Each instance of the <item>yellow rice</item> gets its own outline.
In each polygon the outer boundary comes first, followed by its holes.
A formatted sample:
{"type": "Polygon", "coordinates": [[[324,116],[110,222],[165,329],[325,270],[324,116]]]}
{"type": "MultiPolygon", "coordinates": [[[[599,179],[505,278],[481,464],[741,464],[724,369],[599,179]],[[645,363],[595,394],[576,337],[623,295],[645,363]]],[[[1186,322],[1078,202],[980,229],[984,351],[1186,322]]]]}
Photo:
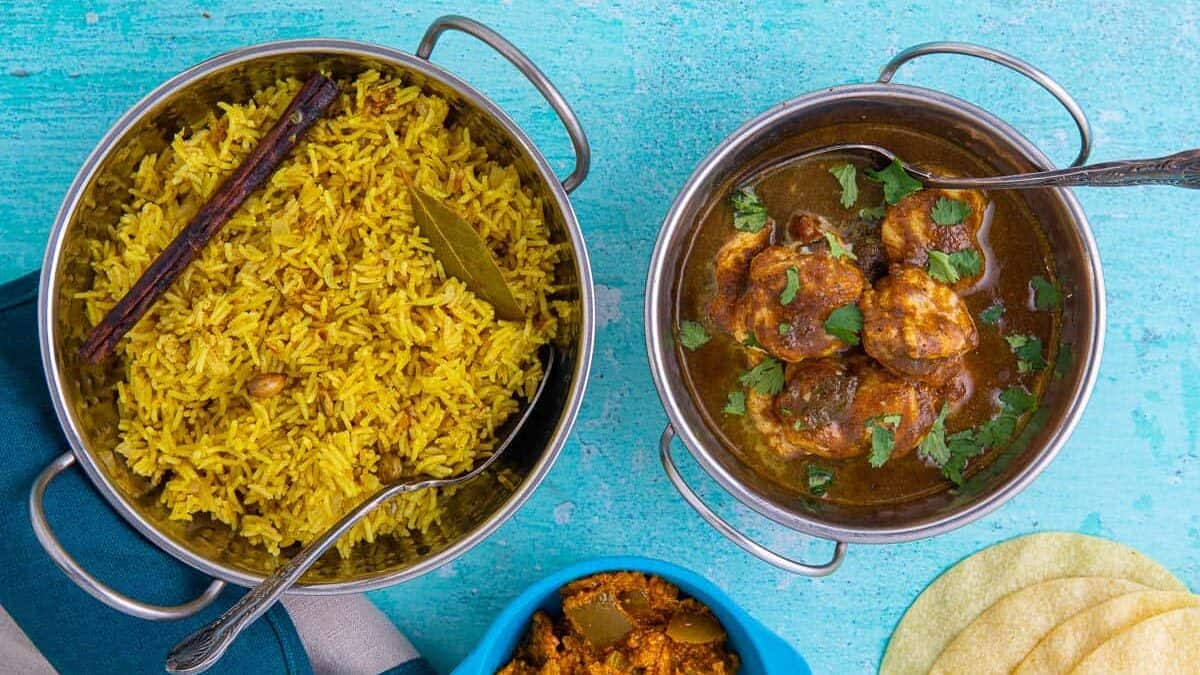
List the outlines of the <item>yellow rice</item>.
{"type": "MultiPolygon", "coordinates": [[[[541,376],[536,349],[554,337],[567,305],[551,301],[554,267],[565,251],[549,241],[541,204],[512,167],[499,163],[473,142],[467,129],[447,121],[448,103],[418,87],[369,71],[342,85],[341,97],[261,191],[254,194],[117,348],[125,377],[118,387],[119,451],[133,471],[161,487],[161,498],[175,520],[206,514],[271,552],[310,540],[381,485],[376,473],[381,456],[399,456],[406,474],[443,477],[461,473],[495,446],[494,430],[518,407],[515,397],[531,393],[541,376]],[[503,322],[457,279],[447,277],[413,222],[403,174],[456,209],[485,236],[527,316],[525,322],[503,322]],[[288,386],[273,398],[257,399],[246,394],[246,381],[267,371],[287,374],[288,386]]],[[[109,239],[91,243],[94,288],[82,294],[90,323],[96,324],[272,125],[301,85],[289,79],[261,91],[245,104],[222,103],[204,122],[180,132],[162,152],[145,157],[131,177],[130,197],[109,239]]],[[[437,491],[403,496],[364,520],[337,544],[344,556],[356,542],[433,527],[439,515],[437,491]]]]}

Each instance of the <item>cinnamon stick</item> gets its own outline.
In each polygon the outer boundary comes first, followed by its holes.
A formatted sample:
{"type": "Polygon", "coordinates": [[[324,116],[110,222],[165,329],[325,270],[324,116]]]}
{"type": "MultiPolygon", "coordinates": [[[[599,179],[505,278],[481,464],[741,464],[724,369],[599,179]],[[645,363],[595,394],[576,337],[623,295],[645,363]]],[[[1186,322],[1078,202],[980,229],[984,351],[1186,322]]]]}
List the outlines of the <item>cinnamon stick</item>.
{"type": "Polygon", "coordinates": [[[133,327],[253,192],[263,185],[308,130],[326,111],[338,94],[338,87],[332,80],[320,74],[315,74],[306,81],[277,122],[263,137],[239,167],[220,186],[187,225],[147,268],[127,294],[121,298],[88,335],[79,352],[82,358],[93,364],[101,362],[112,354],[121,338],[133,327]]]}

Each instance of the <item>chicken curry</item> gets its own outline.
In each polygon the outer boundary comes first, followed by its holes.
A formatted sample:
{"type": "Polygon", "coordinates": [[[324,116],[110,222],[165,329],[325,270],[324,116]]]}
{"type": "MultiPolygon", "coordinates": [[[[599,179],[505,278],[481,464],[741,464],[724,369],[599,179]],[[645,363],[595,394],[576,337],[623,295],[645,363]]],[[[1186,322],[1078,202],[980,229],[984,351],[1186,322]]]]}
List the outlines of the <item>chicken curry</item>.
{"type": "MultiPolygon", "coordinates": [[[[772,168],[731,187],[698,224],[685,261],[677,303],[677,341],[689,386],[710,424],[732,452],[761,475],[788,490],[844,504],[873,505],[902,502],[961,485],[1019,433],[1054,370],[1062,300],[1043,233],[1017,192],[926,189],[898,163],[873,167],[863,156],[822,155],[772,168]]],[[[811,139],[812,146],[852,139],[884,146],[918,166],[945,175],[987,175],[985,162],[948,142],[907,128],[861,123],[829,128],[811,139]]]]}

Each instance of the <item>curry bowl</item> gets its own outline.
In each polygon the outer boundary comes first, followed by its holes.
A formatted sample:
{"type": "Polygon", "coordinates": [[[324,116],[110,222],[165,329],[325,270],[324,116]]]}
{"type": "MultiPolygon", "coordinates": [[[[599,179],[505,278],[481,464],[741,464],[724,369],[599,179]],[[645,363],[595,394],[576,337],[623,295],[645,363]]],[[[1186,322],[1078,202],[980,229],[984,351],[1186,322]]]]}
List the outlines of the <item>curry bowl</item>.
{"type": "Polygon", "coordinates": [[[587,251],[567,194],[587,176],[590,150],[575,114],[543,73],[519,50],[489,28],[463,17],[447,16],[433,22],[414,55],[381,46],[343,40],[309,39],[261,44],[222,54],[177,75],[145,97],[116,122],[86,161],[68,191],[50,234],[40,285],[39,312],[41,352],[52,401],[70,448],[37,479],[30,501],[35,533],[57,564],[89,593],[120,611],[151,619],[180,618],[201,609],[228,583],[253,586],[274,570],[280,559],[239,537],[215,519],[173,520],[154,487],[131,471],[115,450],[117,432],[114,406],[83,404],[90,395],[112,391],[118,376],[116,366],[86,366],[79,356],[79,327],[84,320],[79,293],[89,287],[92,272],[83,251],[89,242],[108,236],[126,186],[122,179],[148,153],[164,146],[178,130],[199,120],[220,101],[245,101],[256,91],[285,77],[303,78],[319,69],[335,77],[349,77],[370,69],[403,78],[448,101],[450,112],[491,155],[512,166],[541,202],[550,237],[567,251],[554,271],[556,296],[573,308],[555,341],[556,363],[537,405],[499,465],[442,502],[439,527],[408,537],[382,537],[356,546],[348,558],[326,555],[295,588],[295,593],[326,594],[368,591],[412,579],[459,556],[491,534],[531,495],[554,463],[576,418],[589,373],[593,336],[593,291],[587,251]],[[53,477],[77,463],[117,512],[161,549],[215,580],[201,599],[176,607],[150,606],[117,593],[86,573],[56,541],[41,505],[42,494],[53,477]],[[448,29],[472,35],[501,54],[535,85],[562,121],[575,149],[575,169],[561,181],[527,135],[495,104],[470,85],[428,60],[439,36],[448,29]]]}
{"type": "MultiPolygon", "coordinates": [[[[1085,162],[1091,148],[1090,126],[1076,102],[1046,74],[1007,54],[964,43],[929,43],[905,50],[885,66],[877,82],[834,87],[788,100],[752,119],[727,138],[700,163],[675,199],[660,230],[648,273],[645,306],[646,343],[655,383],[669,423],[660,440],[660,455],[667,474],[684,498],[705,520],[745,550],[782,569],[812,576],[831,574],[841,562],[850,543],[888,544],[930,537],[966,525],[999,507],[1029,484],[1063,447],[1084,410],[1098,371],[1105,324],[1104,290],[1099,257],[1086,216],[1074,195],[1067,189],[1023,190],[1018,197],[1045,235],[1043,253],[1061,292],[1055,363],[1040,382],[1040,404],[1006,446],[996,448],[988,463],[958,485],[886,503],[849,504],[786,488],[751,468],[698,401],[689,381],[679,330],[682,306],[691,300],[692,287],[684,283],[686,259],[696,244],[698,226],[725,196],[783,160],[819,146],[876,141],[846,136],[846,130],[884,124],[950,144],[977,159],[993,175],[1052,169],[1051,161],[1032,143],[1000,118],[964,100],[927,88],[890,82],[899,66],[924,54],[951,53],[978,57],[1014,69],[1048,90],[1064,105],[1080,132],[1082,146],[1074,164],[1085,162]],[[750,539],[725,521],[690,488],[676,466],[671,447],[676,435],[706,474],[746,506],[777,523],[804,534],[836,542],[831,560],[820,565],[790,559],[750,539]]],[[[831,241],[828,255],[838,255],[831,241]]]]}
{"type": "Polygon", "coordinates": [[[525,590],[510,603],[493,622],[475,649],[453,672],[457,675],[471,675],[496,672],[509,662],[518,644],[528,629],[533,614],[540,610],[552,615],[562,612],[558,589],[572,581],[603,572],[631,571],[661,577],[711,609],[727,634],[727,647],[738,654],[741,661],[740,672],[746,675],[808,675],[811,671],[802,656],[794,649],[735,604],[712,582],[691,571],[667,562],[643,557],[623,556],[598,558],[573,564],[539,581],[525,590]]]}

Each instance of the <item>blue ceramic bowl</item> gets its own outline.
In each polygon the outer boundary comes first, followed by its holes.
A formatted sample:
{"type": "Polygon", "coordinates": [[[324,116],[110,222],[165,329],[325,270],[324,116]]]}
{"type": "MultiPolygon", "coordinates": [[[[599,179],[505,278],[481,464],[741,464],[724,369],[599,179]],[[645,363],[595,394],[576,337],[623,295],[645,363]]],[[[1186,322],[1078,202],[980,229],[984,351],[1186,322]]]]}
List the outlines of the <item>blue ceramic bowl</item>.
{"type": "Polygon", "coordinates": [[[709,607],[728,633],[728,646],[740,656],[742,665],[738,675],[811,675],[811,670],[798,652],[736,605],[711,582],[688,570],[663,561],[638,557],[605,557],[574,564],[543,579],[527,589],[507,606],[491,626],[476,649],[455,670],[453,675],[474,675],[493,674],[510,660],[516,647],[526,632],[533,614],[539,609],[556,613],[562,608],[557,589],[572,581],[597,573],[617,571],[635,571],[660,576],[709,607]]]}

